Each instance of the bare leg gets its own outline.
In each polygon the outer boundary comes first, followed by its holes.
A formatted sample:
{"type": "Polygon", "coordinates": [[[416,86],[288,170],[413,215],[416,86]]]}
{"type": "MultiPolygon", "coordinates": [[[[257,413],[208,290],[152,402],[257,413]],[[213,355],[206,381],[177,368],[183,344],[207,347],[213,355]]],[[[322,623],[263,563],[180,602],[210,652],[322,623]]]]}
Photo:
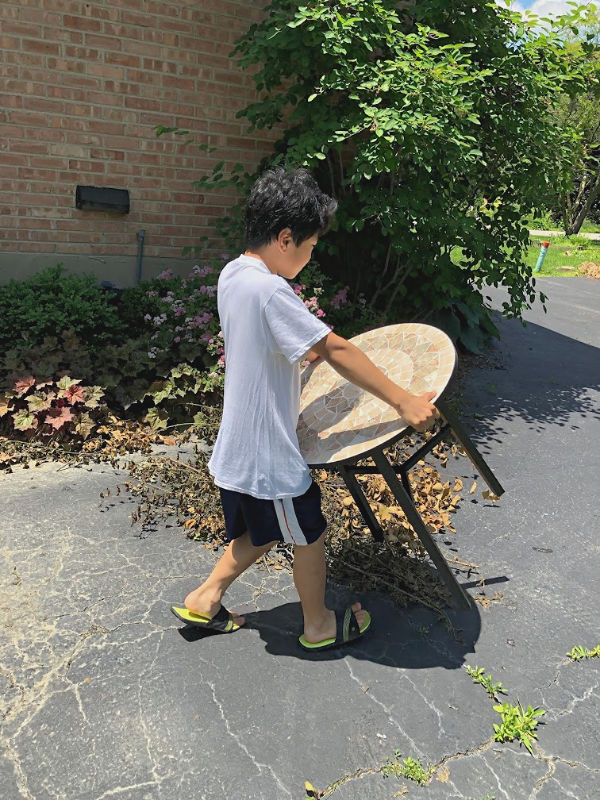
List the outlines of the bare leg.
{"type": "MultiPolygon", "coordinates": [[[[304,620],[304,636],[310,642],[319,642],[336,636],[336,621],[334,611],[327,608],[325,602],[326,563],[324,545],[324,534],[318,540],[309,545],[302,546],[298,545],[294,547],[294,582],[301,602],[304,620]]],[[[356,614],[356,618],[359,626],[363,624],[365,617],[359,602],[351,605],[356,614]]]]}
{"type": "MultiPolygon", "coordinates": [[[[196,589],[188,594],[185,600],[185,605],[188,610],[211,618],[218,612],[225,592],[232,582],[277,542],[271,542],[266,545],[259,547],[252,545],[248,531],[240,537],[235,539],[229,544],[208,578],[196,589]]],[[[237,625],[245,624],[245,618],[231,612],[237,625]]]]}

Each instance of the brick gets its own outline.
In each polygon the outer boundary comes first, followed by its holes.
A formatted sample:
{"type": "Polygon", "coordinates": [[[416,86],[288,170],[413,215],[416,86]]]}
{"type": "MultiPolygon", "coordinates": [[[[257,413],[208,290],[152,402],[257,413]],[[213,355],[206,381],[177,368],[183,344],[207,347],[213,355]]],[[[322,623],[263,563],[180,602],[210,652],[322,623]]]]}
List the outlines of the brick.
{"type": "Polygon", "coordinates": [[[44,30],[52,28],[60,28],[62,24],[62,15],[55,11],[40,10],[38,2],[37,8],[20,7],[19,12],[19,17],[21,22],[30,23],[34,25],[42,25],[44,30]]]}
{"type": "Polygon", "coordinates": [[[140,87],[133,85],[128,81],[118,81],[108,80],[103,84],[106,91],[116,94],[120,94],[126,97],[132,94],[137,96],[140,92],[140,87]]]}
{"type": "Polygon", "coordinates": [[[42,37],[42,28],[38,20],[38,24],[33,25],[18,23],[20,22],[2,20],[2,29],[3,33],[16,36],[26,37],[29,39],[42,37]]]}
{"type": "Polygon", "coordinates": [[[49,150],[50,153],[59,156],[65,156],[71,158],[77,157],[84,158],[89,154],[89,148],[72,144],[51,144],[49,150]]]}
{"type": "Polygon", "coordinates": [[[156,80],[156,76],[154,74],[146,72],[142,70],[131,69],[127,69],[127,80],[137,83],[153,84],[156,80]]]}
{"type": "Polygon", "coordinates": [[[22,124],[29,127],[35,127],[39,128],[46,127],[47,121],[47,116],[25,110],[10,110],[8,114],[9,121],[13,124],[22,124]]]}
{"type": "Polygon", "coordinates": [[[97,146],[102,143],[102,136],[97,134],[92,134],[87,132],[67,130],[66,129],[64,137],[65,142],[77,145],[86,145],[97,146]]]}
{"type": "Polygon", "coordinates": [[[2,51],[9,50],[20,50],[20,39],[6,35],[0,35],[0,47],[2,51]]]}
{"type": "Polygon", "coordinates": [[[87,69],[88,73],[92,75],[96,75],[104,78],[108,78],[116,80],[122,80],[124,76],[124,68],[101,64],[88,64],[87,69]]]}
{"type": "Polygon", "coordinates": [[[38,139],[44,142],[48,142],[52,141],[57,142],[62,142],[64,139],[64,133],[59,130],[50,128],[46,126],[47,127],[31,128],[28,132],[28,137],[34,139],[38,139]]]}
{"type": "MultiPolygon", "coordinates": [[[[124,130],[124,124],[99,120],[91,119],[88,124],[89,130],[98,133],[104,134],[111,137],[112,146],[121,147],[121,141],[117,144],[116,140],[124,130]]],[[[129,147],[136,145],[128,140],[129,147]]],[[[105,144],[108,144],[109,139],[105,139],[105,144]]]]}
{"type": "Polygon", "coordinates": [[[89,17],[76,16],[69,14],[65,14],[63,17],[63,25],[67,28],[72,28],[77,31],[83,31],[100,32],[102,29],[102,22],[97,19],[93,19],[89,17]]]}
{"type": "Polygon", "coordinates": [[[65,45],[64,50],[64,55],[68,58],[91,62],[92,61],[99,61],[101,56],[99,49],[89,47],[84,45],[72,46],[65,45]]]}
{"type": "Polygon", "coordinates": [[[123,10],[121,17],[123,23],[142,28],[147,27],[156,27],[157,21],[155,16],[123,10]]]}
{"type": "Polygon", "coordinates": [[[11,94],[0,93],[0,108],[21,108],[23,104],[23,99],[20,94],[16,94],[10,93],[11,94]]]}
{"type": "Polygon", "coordinates": [[[42,54],[26,53],[20,48],[18,52],[8,51],[4,54],[4,58],[7,63],[17,63],[20,72],[25,68],[30,67],[36,67],[40,69],[44,69],[44,57],[42,54]]]}
{"type": "Polygon", "coordinates": [[[36,179],[39,181],[45,181],[50,182],[56,180],[56,171],[48,169],[45,170],[37,168],[34,169],[26,167],[19,167],[18,172],[18,177],[23,180],[36,179]]]}
{"type": "Polygon", "coordinates": [[[147,97],[131,97],[125,96],[125,105],[127,108],[159,111],[162,107],[162,105],[159,101],[146,98],[147,97]]]}
{"type": "MultiPolygon", "coordinates": [[[[53,10],[70,13],[79,13],[82,5],[82,0],[44,0],[44,7],[47,12],[53,10]]],[[[39,7],[39,0],[22,0],[23,5],[30,5],[39,7]]]]}
{"type": "Polygon", "coordinates": [[[83,33],[75,31],[71,29],[64,29],[59,25],[43,28],[43,35],[45,39],[49,39],[55,41],[59,41],[67,43],[71,45],[83,45],[84,37],[83,33]]]}
{"type": "Polygon", "coordinates": [[[178,90],[193,90],[195,87],[195,80],[191,78],[185,78],[181,76],[162,75],[161,82],[163,86],[172,88],[178,90]]]}
{"type": "MultiPolygon", "coordinates": [[[[120,23],[116,24],[111,22],[104,22],[102,29],[105,35],[116,37],[121,41],[125,39],[132,40],[127,42],[127,49],[129,50],[132,44],[137,41],[139,37],[138,30],[134,25],[124,25],[120,23]]],[[[156,52],[155,47],[152,52],[156,52]]]]}
{"type": "Polygon", "coordinates": [[[80,61],[61,58],[48,57],[47,62],[48,70],[59,72],[86,73],[86,64],[80,61]]]}
{"type": "Polygon", "coordinates": [[[112,121],[120,123],[118,129],[115,129],[118,134],[123,131],[125,125],[131,124],[136,122],[138,115],[133,111],[125,111],[120,108],[112,108],[107,106],[100,108],[95,105],[92,109],[93,116],[99,116],[103,122],[111,122],[112,121]]]}
{"type": "Polygon", "coordinates": [[[89,91],[85,93],[86,100],[93,106],[100,107],[113,107],[118,106],[120,109],[124,104],[124,99],[123,95],[116,94],[112,92],[89,91]]]}
{"type": "Polygon", "coordinates": [[[22,39],[21,46],[25,52],[40,53],[47,55],[61,55],[61,45],[58,43],[32,39],[22,39]]]}
{"type": "Polygon", "coordinates": [[[86,16],[104,20],[109,20],[116,21],[119,19],[120,11],[119,7],[103,7],[98,3],[86,3],[83,8],[83,11],[86,16]]]}
{"type": "Polygon", "coordinates": [[[4,140],[4,141],[12,139],[19,139],[25,137],[25,128],[21,126],[15,125],[11,125],[3,123],[0,123],[0,141],[4,140]]]}
{"type": "Polygon", "coordinates": [[[97,163],[92,161],[77,159],[70,159],[68,162],[68,169],[79,172],[79,171],[89,173],[104,173],[105,171],[104,163],[97,163]]]}
{"type": "Polygon", "coordinates": [[[92,149],[90,152],[90,159],[112,160],[123,161],[124,159],[124,155],[123,151],[116,150],[102,149],[92,149]]]}
{"type": "Polygon", "coordinates": [[[120,51],[122,48],[120,39],[115,37],[98,34],[86,34],[85,39],[86,45],[104,50],[113,51],[120,51]]]}
{"type": "Polygon", "coordinates": [[[64,102],[57,99],[48,99],[38,96],[26,94],[22,96],[23,108],[27,108],[33,111],[43,111],[55,114],[61,114],[64,110],[64,102]]]}
{"type": "Polygon", "coordinates": [[[177,64],[172,61],[153,58],[144,58],[142,66],[145,71],[149,71],[173,74],[177,74],[177,64]]]}
{"type": "Polygon", "coordinates": [[[123,53],[116,53],[112,52],[110,53],[105,53],[104,58],[105,63],[110,64],[115,64],[126,67],[136,68],[140,66],[141,61],[139,56],[123,53]]]}
{"type": "Polygon", "coordinates": [[[38,218],[33,219],[22,217],[19,221],[19,227],[23,228],[27,230],[49,230],[53,229],[53,221],[51,220],[40,219],[38,218]]]}

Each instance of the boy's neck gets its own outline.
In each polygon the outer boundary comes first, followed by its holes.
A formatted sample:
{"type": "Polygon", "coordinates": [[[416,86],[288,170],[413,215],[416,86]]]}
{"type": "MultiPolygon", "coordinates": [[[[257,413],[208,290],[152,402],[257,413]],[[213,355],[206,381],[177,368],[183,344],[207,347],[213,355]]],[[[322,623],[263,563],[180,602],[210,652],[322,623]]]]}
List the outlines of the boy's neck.
{"type": "Polygon", "coordinates": [[[256,250],[252,250],[248,249],[244,252],[244,256],[250,257],[259,260],[266,265],[270,272],[274,274],[278,274],[276,268],[272,267],[269,263],[269,259],[268,252],[264,251],[268,248],[257,248],[256,250]]]}

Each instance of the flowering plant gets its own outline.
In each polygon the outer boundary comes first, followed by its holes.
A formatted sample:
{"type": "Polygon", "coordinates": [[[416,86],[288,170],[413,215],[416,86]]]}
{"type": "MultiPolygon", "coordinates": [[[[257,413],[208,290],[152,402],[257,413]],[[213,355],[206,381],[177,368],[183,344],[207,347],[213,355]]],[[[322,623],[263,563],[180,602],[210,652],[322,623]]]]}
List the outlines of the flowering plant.
{"type": "Polygon", "coordinates": [[[103,416],[107,408],[101,401],[104,392],[100,386],[80,386],[81,381],[65,376],[56,381],[25,376],[16,380],[11,391],[0,394],[0,421],[9,420],[13,431],[21,431],[26,439],[31,439],[37,432],[44,436],[51,436],[60,432],[63,437],[67,434],[87,438],[97,425],[99,414],[103,416]]]}

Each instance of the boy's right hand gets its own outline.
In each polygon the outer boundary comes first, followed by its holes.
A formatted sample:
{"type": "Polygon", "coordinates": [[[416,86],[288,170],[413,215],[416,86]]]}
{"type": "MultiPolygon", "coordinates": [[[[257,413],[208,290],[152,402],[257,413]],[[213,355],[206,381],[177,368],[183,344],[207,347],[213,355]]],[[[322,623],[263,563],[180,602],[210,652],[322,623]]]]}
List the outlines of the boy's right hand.
{"type": "Polygon", "coordinates": [[[435,406],[430,402],[435,395],[435,391],[431,391],[418,395],[414,395],[408,394],[400,403],[393,405],[400,416],[413,427],[416,431],[423,432],[429,429],[439,417],[439,412],[435,406]]]}

